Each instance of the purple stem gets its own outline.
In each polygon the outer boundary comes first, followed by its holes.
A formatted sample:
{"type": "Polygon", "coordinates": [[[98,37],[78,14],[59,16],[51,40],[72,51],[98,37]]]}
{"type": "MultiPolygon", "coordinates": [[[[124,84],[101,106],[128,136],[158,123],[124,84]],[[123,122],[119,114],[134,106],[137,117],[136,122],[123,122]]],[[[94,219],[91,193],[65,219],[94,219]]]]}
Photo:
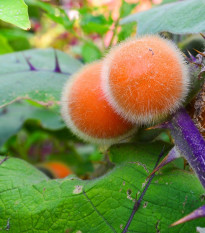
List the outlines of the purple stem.
{"type": "Polygon", "coordinates": [[[205,142],[202,136],[190,117],[187,113],[185,109],[180,109],[167,124],[167,129],[168,127],[171,131],[172,137],[174,138],[175,144],[176,149],[179,151],[182,156],[184,156],[189,163],[192,168],[195,172],[199,179],[203,187],[205,188],[205,142]]]}
{"type": "MultiPolygon", "coordinates": [[[[180,156],[184,156],[192,168],[195,172],[205,190],[205,142],[202,136],[189,115],[187,113],[185,109],[181,109],[174,114],[171,120],[162,124],[155,128],[166,128],[170,129],[173,138],[175,142],[175,146],[170,152],[154,170],[150,175],[152,175],[162,167],[180,156]]],[[[170,226],[173,226],[192,220],[196,218],[205,217],[205,207],[204,205],[190,214],[179,220],[170,226]]]]}

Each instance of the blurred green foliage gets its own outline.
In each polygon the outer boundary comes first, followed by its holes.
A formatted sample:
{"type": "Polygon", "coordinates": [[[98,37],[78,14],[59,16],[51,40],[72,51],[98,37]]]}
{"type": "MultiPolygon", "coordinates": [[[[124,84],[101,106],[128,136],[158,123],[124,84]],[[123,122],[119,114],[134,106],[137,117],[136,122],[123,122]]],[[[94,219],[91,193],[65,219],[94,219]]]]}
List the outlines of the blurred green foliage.
{"type": "Polygon", "coordinates": [[[11,46],[9,44],[7,38],[1,35],[0,36],[0,43],[1,45],[0,50],[0,54],[3,54],[13,52],[13,50],[11,46]]]}

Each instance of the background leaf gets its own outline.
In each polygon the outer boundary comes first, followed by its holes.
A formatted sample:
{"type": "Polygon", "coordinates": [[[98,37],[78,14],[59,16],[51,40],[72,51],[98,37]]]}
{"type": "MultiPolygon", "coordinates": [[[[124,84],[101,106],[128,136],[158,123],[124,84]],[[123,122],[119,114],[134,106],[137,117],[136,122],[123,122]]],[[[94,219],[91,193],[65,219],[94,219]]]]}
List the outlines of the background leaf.
{"type": "Polygon", "coordinates": [[[84,32],[89,34],[92,33],[97,33],[102,35],[106,33],[108,31],[111,24],[111,22],[107,21],[105,17],[102,15],[100,15],[94,16],[88,13],[82,15],[81,24],[80,24],[84,32]]]}
{"type": "MultiPolygon", "coordinates": [[[[153,144],[154,148],[151,152],[146,152],[147,143],[144,147],[144,152],[139,152],[136,145],[132,144],[126,145],[127,144],[114,146],[110,152],[114,162],[115,157],[129,155],[130,161],[134,158],[134,162],[119,162],[117,166],[110,172],[100,178],[88,181],[84,181],[71,176],[62,180],[48,180],[39,173],[31,169],[25,169],[25,162],[14,158],[10,158],[0,166],[0,192],[1,194],[0,207],[2,213],[0,221],[0,226],[5,226],[10,222],[10,232],[57,232],[121,232],[130,214],[134,203],[135,193],[139,196],[145,184],[146,177],[152,170],[157,158],[157,154],[162,150],[161,145],[153,144]],[[20,177],[24,177],[21,181],[20,177]]],[[[170,166],[162,170],[160,175],[157,175],[150,186],[148,191],[144,197],[142,204],[133,221],[129,229],[131,232],[150,233],[158,231],[163,233],[172,232],[182,233],[195,232],[197,226],[205,227],[204,219],[200,219],[172,228],[168,228],[171,223],[190,212],[204,203],[201,197],[204,191],[195,175],[185,171],[171,168],[170,166]]]]}
{"type": "Polygon", "coordinates": [[[26,4],[25,4],[23,0],[3,0],[1,1],[0,2],[0,19],[4,21],[15,25],[25,30],[30,28],[30,23],[28,15],[28,8],[26,4]]]}
{"type": "Polygon", "coordinates": [[[148,34],[152,34],[160,32],[167,31],[175,34],[198,33],[205,31],[205,19],[204,15],[205,9],[205,4],[204,0],[187,0],[185,1],[175,2],[150,9],[150,10],[134,14],[127,17],[122,20],[121,23],[124,24],[136,21],[138,25],[137,31],[139,35],[148,34]]]}
{"type": "Polygon", "coordinates": [[[23,97],[27,98],[31,98],[32,100],[45,102],[54,101],[59,101],[63,85],[70,75],[80,68],[81,64],[79,61],[62,52],[58,51],[57,54],[58,59],[62,73],[54,72],[55,66],[56,65],[55,58],[55,54],[53,49],[39,50],[28,50],[23,53],[21,52],[14,53],[0,56],[0,62],[1,66],[0,75],[0,87],[1,85],[0,96],[3,96],[0,100],[0,106],[7,104],[16,99],[23,97]],[[30,62],[36,70],[32,71],[29,67],[28,63],[25,59],[29,59],[30,62]]]}
{"type": "Polygon", "coordinates": [[[132,10],[136,7],[137,4],[131,4],[124,1],[126,0],[123,0],[122,3],[121,7],[120,8],[120,18],[126,17],[126,16],[130,14],[132,10]]]}
{"type": "Polygon", "coordinates": [[[54,111],[50,109],[45,108],[41,108],[33,106],[27,103],[15,103],[2,109],[0,109],[0,146],[5,142],[13,135],[17,133],[20,129],[25,121],[29,119],[34,119],[39,121],[41,126],[48,129],[55,130],[61,129],[65,126],[60,115],[54,111]]]}
{"type": "Polygon", "coordinates": [[[102,54],[98,47],[93,43],[92,42],[88,42],[84,44],[82,48],[82,54],[83,60],[87,63],[92,62],[101,58],[102,56],[102,54]]]}
{"type": "Polygon", "coordinates": [[[31,39],[32,34],[30,32],[24,31],[18,28],[14,28],[10,29],[6,28],[0,28],[0,35],[1,35],[6,38],[9,44],[15,51],[19,51],[24,50],[32,48],[31,47],[29,40],[30,37],[31,39]]]}
{"type": "Polygon", "coordinates": [[[13,50],[9,44],[7,40],[4,36],[0,35],[0,46],[1,44],[0,49],[0,54],[3,54],[12,52],[13,50]]]}
{"type": "Polygon", "coordinates": [[[29,6],[36,7],[39,11],[39,8],[45,11],[47,16],[55,22],[60,24],[62,25],[68,30],[72,28],[74,21],[73,21],[69,19],[67,14],[65,10],[60,8],[60,7],[55,6],[51,5],[51,4],[36,0],[27,0],[29,6]]]}

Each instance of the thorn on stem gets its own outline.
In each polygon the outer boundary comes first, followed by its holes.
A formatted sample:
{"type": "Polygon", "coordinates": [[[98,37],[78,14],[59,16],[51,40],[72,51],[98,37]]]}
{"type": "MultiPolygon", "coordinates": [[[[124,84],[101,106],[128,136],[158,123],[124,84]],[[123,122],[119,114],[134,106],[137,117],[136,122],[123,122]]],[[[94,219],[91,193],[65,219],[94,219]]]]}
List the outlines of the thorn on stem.
{"type": "Polygon", "coordinates": [[[55,67],[54,72],[58,73],[62,73],[59,63],[58,56],[57,57],[57,52],[58,51],[54,50],[55,58],[55,67]]]}
{"type": "Polygon", "coordinates": [[[181,157],[179,153],[176,148],[175,146],[169,153],[161,162],[152,172],[148,177],[148,178],[150,177],[155,173],[161,168],[165,166],[167,164],[180,157],[181,157]]]}
{"type": "Polygon", "coordinates": [[[158,125],[152,126],[144,130],[148,130],[161,129],[168,129],[169,127],[169,122],[165,122],[163,123],[158,125]]]}
{"type": "Polygon", "coordinates": [[[186,56],[187,60],[191,63],[195,63],[196,62],[196,58],[193,56],[189,50],[187,50],[187,54],[188,52],[189,56],[190,57],[186,56]]]}
{"type": "Polygon", "coordinates": [[[196,49],[194,49],[197,53],[204,57],[205,57],[205,53],[201,52],[196,49]]]}
{"type": "Polygon", "coordinates": [[[37,69],[33,66],[29,60],[30,58],[27,57],[23,54],[25,53],[22,53],[24,58],[30,69],[30,71],[37,71],[37,69]]]}
{"type": "Polygon", "coordinates": [[[205,40],[205,35],[201,33],[200,34],[205,40]]]}
{"type": "Polygon", "coordinates": [[[197,209],[191,213],[187,215],[179,220],[170,225],[171,227],[174,226],[190,221],[197,218],[205,217],[205,205],[197,209]]]}

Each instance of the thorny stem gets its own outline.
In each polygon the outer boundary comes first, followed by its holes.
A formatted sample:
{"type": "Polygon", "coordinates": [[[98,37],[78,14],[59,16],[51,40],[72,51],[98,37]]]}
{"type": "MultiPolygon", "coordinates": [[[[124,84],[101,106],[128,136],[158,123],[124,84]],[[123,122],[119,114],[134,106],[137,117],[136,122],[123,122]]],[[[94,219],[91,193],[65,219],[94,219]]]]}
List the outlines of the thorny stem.
{"type": "MultiPolygon", "coordinates": [[[[138,200],[136,198],[135,202],[132,212],[126,225],[125,228],[124,228],[122,233],[126,233],[127,232],[130,225],[132,221],[134,216],[138,209],[145,194],[151,182],[155,175],[155,173],[151,175],[145,187],[138,200]]],[[[156,168],[159,163],[159,162],[161,158],[164,154],[164,146],[159,156],[158,157],[156,164],[155,163],[154,169],[156,168]]]]}
{"type": "MultiPolygon", "coordinates": [[[[115,37],[117,33],[118,28],[121,16],[121,14],[115,21],[114,23],[113,34],[109,44],[108,48],[112,47],[112,46],[114,42],[115,37]]],[[[121,2],[121,6],[119,10],[119,14],[120,14],[123,4],[123,0],[121,2]]]]}
{"type": "Polygon", "coordinates": [[[167,128],[170,129],[173,138],[175,142],[175,146],[181,155],[183,155],[197,175],[203,187],[205,188],[205,141],[197,128],[191,118],[187,113],[185,109],[182,108],[177,112],[169,122],[167,122],[167,128]]]}
{"type": "Polygon", "coordinates": [[[117,19],[114,25],[113,33],[110,43],[108,47],[111,47],[113,44],[115,37],[116,36],[119,23],[119,19],[117,19]]]}
{"type": "Polygon", "coordinates": [[[205,190],[205,141],[203,137],[189,115],[184,108],[182,108],[176,112],[170,120],[156,127],[165,128],[169,129],[174,140],[175,146],[166,157],[160,164],[151,174],[156,172],[162,167],[182,155],[188,162],[197,176],[198,176],[199,180],[204,188],[205,190]]]}

